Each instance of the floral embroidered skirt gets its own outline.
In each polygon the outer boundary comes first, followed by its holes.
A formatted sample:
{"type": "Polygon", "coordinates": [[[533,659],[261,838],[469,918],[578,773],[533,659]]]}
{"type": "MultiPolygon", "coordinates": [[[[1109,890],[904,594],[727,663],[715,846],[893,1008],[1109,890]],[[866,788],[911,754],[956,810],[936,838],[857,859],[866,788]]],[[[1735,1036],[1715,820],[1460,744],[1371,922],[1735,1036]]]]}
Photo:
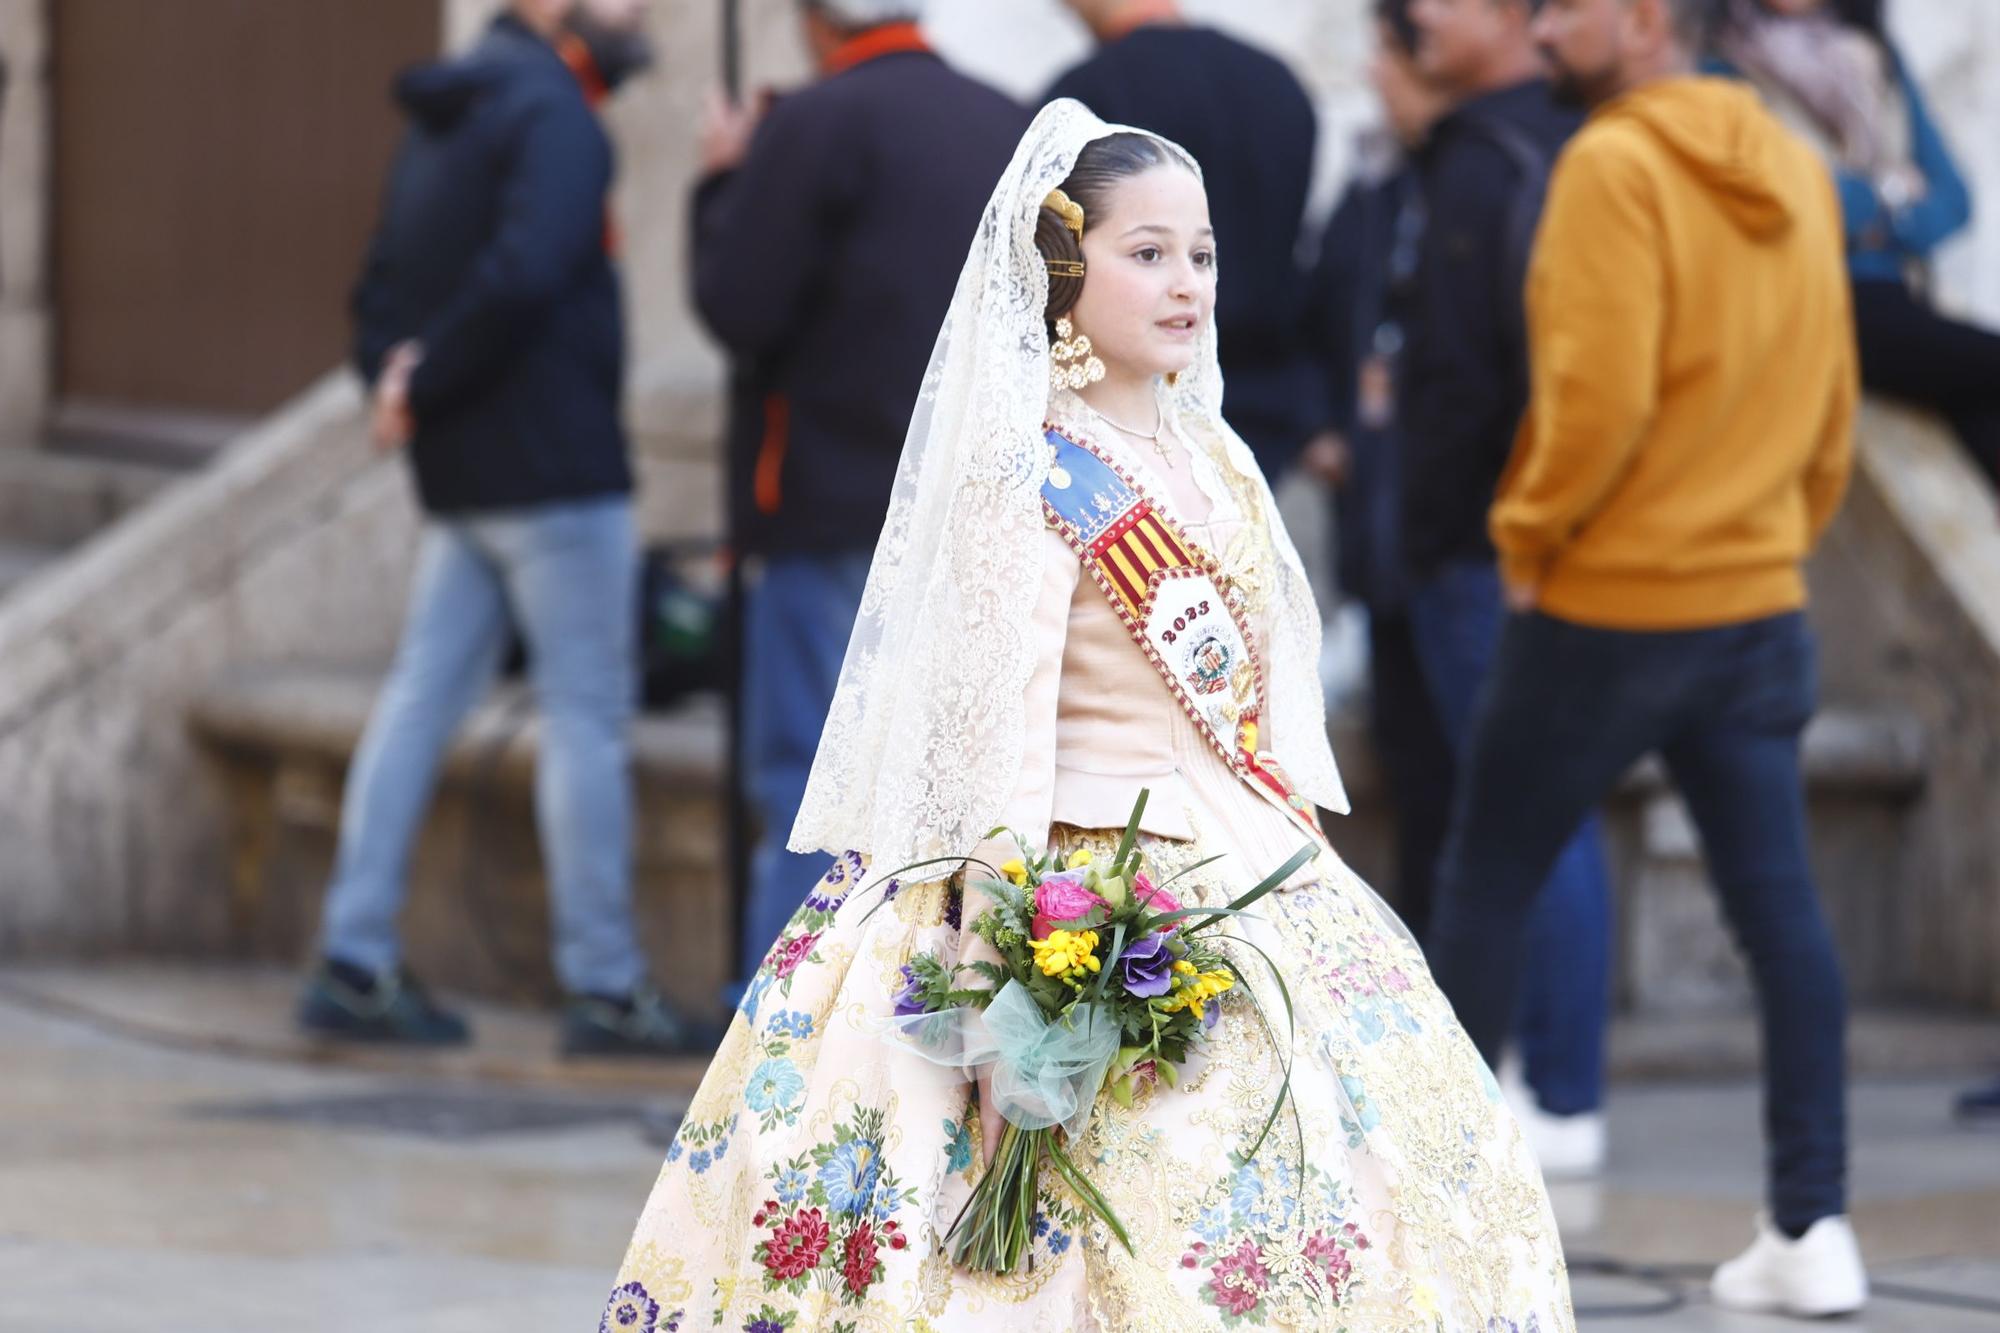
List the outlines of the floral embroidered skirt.
{"type": "MultiPolygon", "coordinates": [[[[1102,1095],[1073,1154],[1127,1227],[1132,1254],[1052,1176],[1044,1176],[1031,1263],[1003,1277],[962,1272],[940,1248],[979,1174],[978,1115],[969,1083],[905,1051],[880,1033],[907,958],[928,950],[955,959],[962,914],[981,910],[948,885],[872,886],[859,856],[849,855],[817,886],[766,958],[677,1134],[600,1320],[600,1333],[661,1333],[665,1330],[1176,1330],[1211,1327],[1563,1333],[1574,1328],[1563,1256],[1540,1176],[1491,1078],[1407,938],[1368,888],[1328,854],[1318,882],[1272,894],[1226,932],[1263,948],[1283,972],[1294,1011],[1291,1021],[1258,951],[1237,945],[1243,988],[1224,997],[1221,1019],[1177,1086],[1142,1089],[1130,1110],[1102,1095]],[[1291,1065],[1291,1099],[1254,1158],[1240,1160],[1263,1126],[1291,1065]]],[[[1218,905],[1242,889],[1222,861],[1175,884],[1182,899],[1218,905]]],[[[1199,844],[1147,842],[1149,862],[1164,875],[1205,855],[1199,844]]],[[[1109,849],[1116,836],[1058,829],[1059,844],[1109,849]]]]}

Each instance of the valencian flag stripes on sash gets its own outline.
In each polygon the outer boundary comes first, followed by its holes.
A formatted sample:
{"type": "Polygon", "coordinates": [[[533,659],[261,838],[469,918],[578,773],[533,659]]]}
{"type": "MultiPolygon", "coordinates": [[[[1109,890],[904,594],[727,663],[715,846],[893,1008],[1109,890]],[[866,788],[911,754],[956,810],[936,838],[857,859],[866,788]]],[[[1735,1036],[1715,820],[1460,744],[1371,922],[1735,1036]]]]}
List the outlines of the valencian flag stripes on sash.
{"type": "Polygon", "coordinates": [[[1240,612],[1241,599],[1212,556],[1188,538],[1123,471],[1088,444],[1049,427],[1045,437],[1051,449],[1050,473],[1042,491],[1046,519],[1063,535],[1136,642],[1215,751],[1260,795],[1273,800],[1300,824],[1322,837],[1311,804],[1293,790],[1273,756],[1257,748],[1263,699],[1262,670],[1254,639],[1240,612]]]}

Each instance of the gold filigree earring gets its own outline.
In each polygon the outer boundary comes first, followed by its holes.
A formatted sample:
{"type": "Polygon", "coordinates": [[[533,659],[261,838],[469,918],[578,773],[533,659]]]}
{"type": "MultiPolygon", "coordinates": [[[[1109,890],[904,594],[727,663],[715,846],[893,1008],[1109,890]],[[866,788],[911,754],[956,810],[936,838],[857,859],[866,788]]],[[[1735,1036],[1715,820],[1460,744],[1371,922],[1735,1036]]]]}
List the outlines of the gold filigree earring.
{"type": "Polygon", "coordinates": [[[1092,344],[1088,336],[1077,332],[1071,319],[1065,315],[1056,322],[1057,341],[1050,346],[1052,387],[1074,390],[1102,381],[1106,375],[1104,363],[1093,352],[1092,344]]]}

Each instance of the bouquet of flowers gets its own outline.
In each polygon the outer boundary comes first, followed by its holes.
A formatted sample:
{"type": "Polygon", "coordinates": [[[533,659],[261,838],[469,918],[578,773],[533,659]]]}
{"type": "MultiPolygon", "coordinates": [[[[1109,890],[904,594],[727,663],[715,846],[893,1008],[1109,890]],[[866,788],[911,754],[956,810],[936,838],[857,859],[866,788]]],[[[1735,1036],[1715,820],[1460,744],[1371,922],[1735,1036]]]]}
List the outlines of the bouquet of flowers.
{"type": "MultiPolygon", "coordinates": [[[[1107,865],[1083,850],[1062,861],[1028,853],[997,868],[962,857],[959,864],[983,866],[990,878],[970,883],[993,901],[968,927],[992,946],[1002,960],[951,966],[934,955],[918,955],[903,967],[904,986],[896,998],[897,1028],[928,1060],[991,1072],[992,1094],[1007,1124],[991,1164],[947,1237],[955,1262],[978,1271],[1011,1272],[1029,1250],[1039,1176],[1044,1161],[1130,1250],[1130,1239],[1111,1207],[1075,1163],[1067,1146],[1083,1129],[1100,1090],[1128,1107],[1141,1087],[1178,1084],[1180,1067],[1213,1026],[1224,994],[1254,995],[1209,930],[1274,889],[1317,852],[1311,844],[1224,908],[1185,907],[1147,872],[1136,835],[1149,793],[1141,791],[1115,855],[1107,865]],[[968,970],[986,985],[964,984],[968,970]]],[[[1246,1160],[1262,1146],[1290,1089],[1288,1075],[1246,1160]]],[[[1291,1002],[1278,969],[1265,958],[1290,1020],[1291,1002]]]]}

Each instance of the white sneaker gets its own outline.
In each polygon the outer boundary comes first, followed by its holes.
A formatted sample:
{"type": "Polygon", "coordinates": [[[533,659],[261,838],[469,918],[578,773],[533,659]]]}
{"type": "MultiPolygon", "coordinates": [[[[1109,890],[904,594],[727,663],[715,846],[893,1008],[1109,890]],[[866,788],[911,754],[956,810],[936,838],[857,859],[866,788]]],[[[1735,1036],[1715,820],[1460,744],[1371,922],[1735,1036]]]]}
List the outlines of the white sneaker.
{"type": "Polygon", "coordinates": [[[1587,1179],[1601,1175],[1607,1155],[1607,1136],[1604,1116],[1599,1111],[1559,1116],[1543,1110],[1522,1075],[1520,1063],[1511,1053],[1504,1057],[1496,1078],[1546,1179],[1564,1180],[1587,1179]]]}
{"type": "Polygon", "coordinates": [[[1545,1178],[1553,1180],[1572,1180],[1598,1177],[1602,1173],[1607,1153],[1607,1135],[1604,1115],[1595,1111],[1570,1115],[1553,1115],[1532,1104],[1524,1107],[1520,1118],[1525,1135],[1545,1178]]]}
{"type": "Polygon", "coordinates": [[[1855,1235],[1845,1215],[1820,1218],[1797,1241],[1784,1236],[1760,1215],[1755,1242],[1742,1254],[1718,1267],[1711,1283],[1711,1296],[1718,1306],[1744,1312],[1775,1312],[1801,1317],[1819,1317],[1852,1313],[1862,1308],[1868,1297],[1868,1282],[1855,1235]]]}

